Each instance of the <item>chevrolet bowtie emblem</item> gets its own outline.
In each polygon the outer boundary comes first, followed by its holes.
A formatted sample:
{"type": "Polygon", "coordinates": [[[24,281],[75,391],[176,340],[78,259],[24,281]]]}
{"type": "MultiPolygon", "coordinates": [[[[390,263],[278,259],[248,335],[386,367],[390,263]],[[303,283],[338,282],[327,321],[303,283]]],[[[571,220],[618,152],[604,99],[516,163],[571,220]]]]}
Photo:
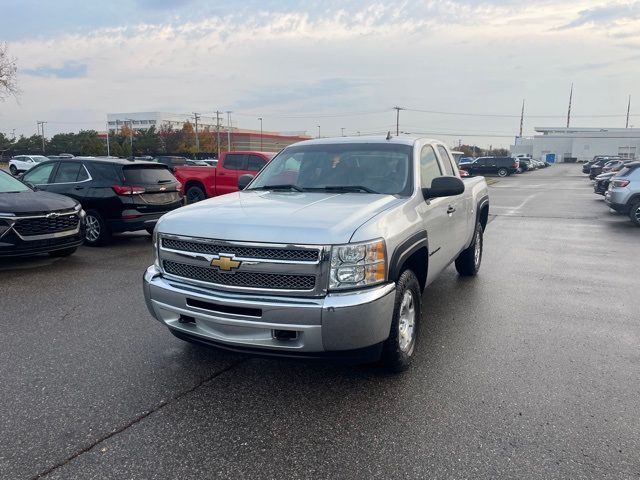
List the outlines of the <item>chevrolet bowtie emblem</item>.
{"type": "Polygon", "coordinates": [[[229,271],[234,270],[240,267],[241,263],[240,261],[233,260],[233,257],[224,256],[220,256],[220,257],[211,261],[210,265],[219,269],[223,271],[229,271]]]}

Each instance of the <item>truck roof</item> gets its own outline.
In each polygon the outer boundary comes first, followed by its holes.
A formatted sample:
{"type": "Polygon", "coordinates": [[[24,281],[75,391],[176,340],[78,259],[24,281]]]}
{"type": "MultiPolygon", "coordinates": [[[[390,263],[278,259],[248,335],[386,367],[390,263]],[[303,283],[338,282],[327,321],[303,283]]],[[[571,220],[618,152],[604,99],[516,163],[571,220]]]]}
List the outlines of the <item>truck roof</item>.
{"type": "Polygon", "coordinates": [[[388,141],[386,136],[378,135],[373,135],[371,136],[349,136],[331,137],[307,140],[299,142],[293,145],[319,145],[326,144],[349,143],[368,143],[366,144],[376,143],[410,145],[410,146],[414,145],[416,141],[421,140],[429,142],[436,142],[440,143],[440,141],[424,137],[412,136],[392,136],[388,141]]]}

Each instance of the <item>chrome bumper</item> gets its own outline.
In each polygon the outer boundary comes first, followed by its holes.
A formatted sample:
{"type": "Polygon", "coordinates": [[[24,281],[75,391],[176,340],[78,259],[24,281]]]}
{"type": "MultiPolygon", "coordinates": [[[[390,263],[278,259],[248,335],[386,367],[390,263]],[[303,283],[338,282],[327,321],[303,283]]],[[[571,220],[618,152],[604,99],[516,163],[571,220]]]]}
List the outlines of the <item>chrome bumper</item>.
{"type": "Polygon", "coordinates": [[[143,276],[143,287],[146,304],[152,316],[173,330],[210,341],[236,347],[246,347],[286,353],[303,352],[325,352],[351,350],[368,347],[386,340],[389,334],[395,299],[395,284],[389,284],[361,291],[332,294],[319,298],[281,297],[213,291],[163,278],[155,266],[150,266],[143,276]],[[293,339],[283,340],[274,338],[274,330],[294,331],[297,335],[293,339]]]}

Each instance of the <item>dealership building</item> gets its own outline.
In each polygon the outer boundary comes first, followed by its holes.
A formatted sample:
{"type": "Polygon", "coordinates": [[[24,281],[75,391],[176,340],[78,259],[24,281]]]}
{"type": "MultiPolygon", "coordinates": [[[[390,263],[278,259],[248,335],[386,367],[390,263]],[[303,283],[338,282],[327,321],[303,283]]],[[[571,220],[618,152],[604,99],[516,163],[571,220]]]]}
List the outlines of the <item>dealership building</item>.
{"type": "Polygon", "coordinates": [[[624,158],[637,158],[640,154],[640,128],[596,128],[536,127],[534,130],[539,134],[529,137],[516,137],[515,142],[511,147],[511,155],[526,154],[538,159],[545,159],[557,162],[566,162],[591,160],[595,155],[615,155],[624,158]]]}
{"type": "MultiPolygon", "coordinates": [[[[219,131],[221,151],[234,150],[254,150],[276,152],[289,145],[304,140],[312,138],[303,132],[277,132],[243,129],[231,126],[224,125],[224,119],[221,114],[219,131]]],[[[174,130],[180,130],[187,121],[195,125],[194,116],[189,114],[180,114],[160,112],[135,112],[131,113],[107,113],[107,122],[110,133],[116,133],[124,126],[130,126],[135,130],[146,130],[153,127],[157,130],[171,126],[174,130]]],[[[204,130],[208,129],[210,135],[218,135],[216,117],[199,115],[198,120],[198,130],[200,135],[205,134],[204,130]]]]}

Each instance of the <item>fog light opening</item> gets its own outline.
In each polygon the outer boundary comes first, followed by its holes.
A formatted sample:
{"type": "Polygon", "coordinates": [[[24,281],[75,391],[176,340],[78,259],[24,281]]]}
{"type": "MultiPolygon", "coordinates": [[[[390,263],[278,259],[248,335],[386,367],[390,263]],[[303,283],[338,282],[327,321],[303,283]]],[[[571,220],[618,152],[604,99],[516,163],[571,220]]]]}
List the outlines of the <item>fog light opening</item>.
{"type": "Polygon", "coordinates": [[[183,324],[192,323],[196,324],[196,321],[194,317],[184,315],[180,315],[179,320],[178,318],[179,323],[183,324]]]}
{"type": "Polygon", "coordinates": [[[296,340],[298,337],[298,333],[297,331],[289,330],[274,330],[276,329],[272,330],[272,335],[274,339],[283,341],[287,341],[296,340]]]}

